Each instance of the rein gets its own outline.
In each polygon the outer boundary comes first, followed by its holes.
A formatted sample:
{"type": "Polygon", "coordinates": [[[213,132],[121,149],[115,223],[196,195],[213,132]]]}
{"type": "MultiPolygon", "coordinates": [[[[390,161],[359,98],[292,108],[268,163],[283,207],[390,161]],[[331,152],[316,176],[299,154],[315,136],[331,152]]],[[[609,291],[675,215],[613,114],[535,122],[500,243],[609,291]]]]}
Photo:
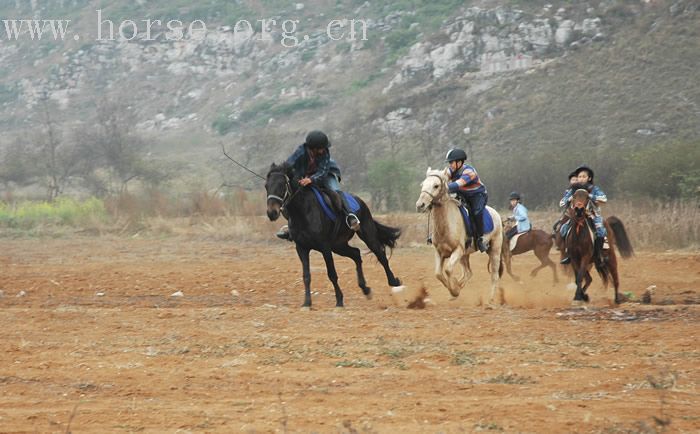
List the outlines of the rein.
{"type": "MultiPolygon", "coordinates": [[[[432,238],[430,230],[430,219],[432,212],[428,212],[427,235],[427,240],[428,244],[431,244],[431,240],[432,238]]],[[[432,194],[428,191],[424,190],[421,190],[421,193],[424,193],[431,197],[431,201],[429,209],[434,205],[436,205],[435,200],[436,202],[437,197],[432,194]]],[[[431,174],[430,176],[436,177],[440,179],[441,183],[441,187],[438,195],[442,195],[441,194],[444,188],[444,183],[441,177],[437,175],[431,174]]]]}

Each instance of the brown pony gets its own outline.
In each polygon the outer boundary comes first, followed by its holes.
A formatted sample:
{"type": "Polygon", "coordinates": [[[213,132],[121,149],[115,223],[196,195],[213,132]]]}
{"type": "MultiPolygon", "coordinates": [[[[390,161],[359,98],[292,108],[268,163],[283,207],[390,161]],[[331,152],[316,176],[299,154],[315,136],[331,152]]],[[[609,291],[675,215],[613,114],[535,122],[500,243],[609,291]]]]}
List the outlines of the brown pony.
{"type": "MultiPolygon", "coordinates": [[[[555,263],[549,257],[549,253],[553,243],[551,235],[541,230],[533,229],[520,235],[513,250],[510,250],[510,240],[504,237],[504,243],[502,249],[502,259],[510,276],[517,281],[521,280],[518,276],[514,275],[511,270],[511,264],[512,256],[521,254],[533,250],[541,265],[533,269],[529,275],[534,278],[538,272],[543,268],[548,266],[552,268],[554,283],[558,282],[558,277],[555,263]]],[[[504,229],[506,231],[512,227],[512,222],[508,222],[504,229]]]]}
{"type": "Polygon", "coordinates": [[[624,259],[633,256],[633,250],[623,224],[618,218],[610,216],[604,223],[607,228],[609,248],[606,252],[605,259],[602,263],[594,260],[594,246],[593,239],[595,233],[586,210],[588,205],[589,197],[588,191],[584,189],[577,189],[571,200],[571,207],[568,211],[571,221],[571,227],[565,238],[565,245],[571,260],[571,265],[575,274],[577,286],[574,301],[589,302],[589,296],[585,293],[592,280],[590,272],[593,263],[606,288],[611,278],[613,282],[615,303],[620,303],[619,288],[619,278],[617,268],[617,260],[614,250],[615,245],[624,259]]]}

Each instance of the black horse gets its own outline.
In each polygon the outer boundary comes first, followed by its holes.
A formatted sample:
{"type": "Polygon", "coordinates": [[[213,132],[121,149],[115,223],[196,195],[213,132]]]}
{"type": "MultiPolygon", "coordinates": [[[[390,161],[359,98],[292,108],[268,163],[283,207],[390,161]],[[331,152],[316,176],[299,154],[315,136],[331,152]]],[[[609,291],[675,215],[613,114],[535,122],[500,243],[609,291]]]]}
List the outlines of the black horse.
{"type": "MultiPolygon", "coordinates": [[[[277,220],[283,209],[288,220],[289,229],[303,267],[303,276],[305,291],[303,307],[311,307],[310,280],[311,282],[309,255],[311,250],[316,250],[322,254],[326,265],[328,277],[334,287],[336,299],[336,307],[343,307],[343,294],[339,286],[332,253],[351,258],[355,263],[359,287],[367,298],[371,300],[371,288],[367,286],[363,272],[361,254],[359,249],[349,246],[348,241],[356,234],[345,225],[341,215],[334,221],[325,215],[311,188],[301,187],[293,177],[292,167],[285,165],[272,165],[266,178],[265,186],[267,194],[267,216],[272,221],[277,220]]],[[[356,213],[361,223],[358,235],[375,255],[384,268],[390,286],[401,286],[400,280],[392,273],[386,254],[386,247],[393,248],[400,235],[400,229],[383,225],[373,219],[370,211],[365,203],[356,197],[361,209],[356,213]]]]}

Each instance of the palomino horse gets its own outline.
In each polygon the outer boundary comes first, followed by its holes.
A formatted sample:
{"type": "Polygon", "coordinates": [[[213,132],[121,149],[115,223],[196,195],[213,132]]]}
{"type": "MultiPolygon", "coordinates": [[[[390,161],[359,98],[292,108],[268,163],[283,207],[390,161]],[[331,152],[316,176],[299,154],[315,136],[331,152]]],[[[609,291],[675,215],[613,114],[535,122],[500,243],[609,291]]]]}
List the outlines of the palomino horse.
{"type": "MultiPolygon", "coordinates": [[[[432,170],[428,168],[425,179],[421,185],[421,192],[415,207],[421,213],[429,209],[434,221],[434,227],[432,237],[432,243],[435,250],[435,274],[437,278],[449,291],[453,297],[457,297],[465,284],[471,277],[472,273],[469,262],[469,255],[475,252],[474,245],[467,246],[467,234],[458,201],[450,197],[447,186],[449,178],[446,172],[442,170],[432,170]],[[459,262],[462,266],[464,272],[459,275],[456,271],[455,267],[459,262]]],[[[500,302],[504,302],[502,289],[499,285],[499,278],[503,272],[503,265],[501,261],[501,250],[503,242],[503,228],[500,216],[493,208],[487,206],[486,210],[493,219],[494,228],[490,233],[484,234],[484,238],[490,245],[487,252],[489,256],[489,269],[491,276],[491,291],[489,304],[493,304],[497,288],[499,289],[500,302]]]]}
{"type": "MultiPolygon", "coordinates": [[[[553,243],[551,235],[541,230],[535,229],[530,230],[530,231],[520,234],[517,239],[513,250],[510,249],[510,240],[504,237],[502,260],[509,275],[515,280],[520,281],[520,278],[512,273],[511,268],[511,264],[512,256],[521,254],[532,250],[541,263],[538,267],[534,268],[530,273],[531,277],[535,277],[538,272],[543,268],[548,266],[552,268],[554,283],[558,282],[557,270],[555,264],[549,257],[549,253],[553,243]]],[[[506,231],[513,225],[511,223],[507,223],[503,230],[506,231]]]]}
{"type": "MultiPolygon", "coordinates": [[[[265,186],[267,194],[267,216],[272,221],[277,220],[284,209],[288,218],[290,233],[295,244],[297,253],[302,263],[305,292],[303,307],[311,308],[310,283],[311,279],[309,258],[310,250],[319,251],[323,256],[326,266],[328,278],[332,283],[335,291],[336,307],[343,307],[343,294],[338,284],[338,278],[333,259],[332,252],[350,258],[355,262],[358,284],[365,296],[371,299],[371,288],[367,286],[363,272],[361,253],[359,249],[349,246],[348,242],[355,234],[342,222],[342,218],[336,218],[334,222],[325,214],[314,193],[310,187],[302,187],[293,178],[292,167],[285,164],[277,166],[273,163],[267,176],[265,186]]],[[[383,225],[374,220],[366,204],[360,198],[353,196],[360,206],[357,215],[361,222],[359,236],[375,255],[384,269],[390,286],[401,286],[400,281],[390,269],[385,249],[387,247],[393,248],[400,234],[400,229],[383,225]]]]}
{"type": "Polygon", "coordinates": [[[571,260],[571,265],[576,277],[576,290],[574,301],[589,302],[589,296],[585,293],[592,280],[590,270],[594,262],[597,271],[606,287],[611,278],[613,282],[615,303],[620,303],[619,290],[619,278],[617,268],[617,260],[614,250],[615,245],[624,259],[633,255],[633,250],[623,224],[618,218],[612,216],[606,219],[605,224],[607,230],[609,247],[605,259],[602,263],[594,260],[594,230],[588,222],[589,218],[586,211],[590,195],[586,189],[577,189],[573,195],[569,212],[571,219],[571,227],[565,239],[565,245],[571,260]]]}

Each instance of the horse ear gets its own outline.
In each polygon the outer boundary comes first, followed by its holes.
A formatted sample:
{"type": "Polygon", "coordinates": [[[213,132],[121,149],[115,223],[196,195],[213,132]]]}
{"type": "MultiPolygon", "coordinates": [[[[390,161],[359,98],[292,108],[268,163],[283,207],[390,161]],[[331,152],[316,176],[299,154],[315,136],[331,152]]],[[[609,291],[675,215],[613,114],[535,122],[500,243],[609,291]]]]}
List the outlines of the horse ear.
{"type": "Polygon", "coordinates": [[[426,176],[430,174],[431,170],[432,170],[430,166],[429,166],[426,172],[426,176]]]}

